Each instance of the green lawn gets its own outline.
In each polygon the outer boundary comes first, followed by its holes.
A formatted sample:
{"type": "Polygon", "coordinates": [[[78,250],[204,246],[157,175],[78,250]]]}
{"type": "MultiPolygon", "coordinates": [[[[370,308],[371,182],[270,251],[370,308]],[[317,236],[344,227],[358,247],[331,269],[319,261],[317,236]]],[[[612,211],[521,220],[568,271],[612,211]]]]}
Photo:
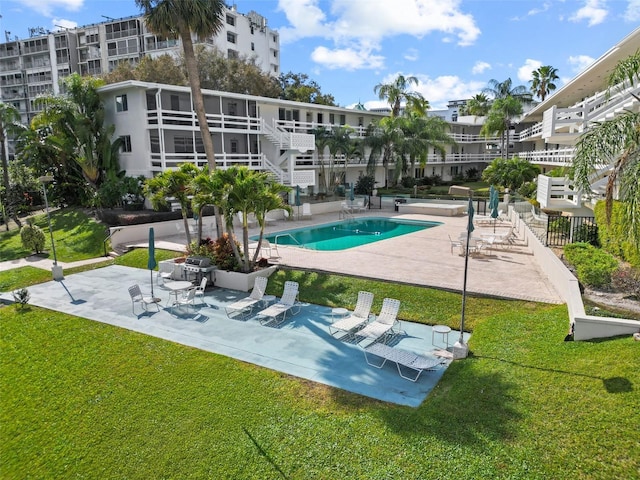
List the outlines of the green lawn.
{"type": "MultiPolygon", "coordinates": [[[[104,241],[108,234],[107,228],[78,209],[64,209],[51,212],[51,220],[54,237],[57,260],[64,262],[70,262],[97,257],[104,255],[104,241]]],[[[25,257],[33,253],[23,248],[20,237],[20,233],[18,229],[0,232],[0,261],[12,260],[25,257]]],[[[53,258],[49,229],[46,213],[34,217],[34,223],[44,231],[46,239],[45,248],[46,253],[42,256],[53,258]]]]}
{"type": "MultiPolygon", "coordinates": [[[[638,344],[628,337],[590,342],[562,342],[567,330],[567,307],[521,302],[469,298],[467,325],[473,329],[470,358],[452,363],[434,391],[418,409],[391,405],[298,379],[246,363],[87,320],[32,307],[21,312],[12,307],[0,308],[0,478],[91,478],[342,479],[433,478],[586,479],[639,478],[638,410],[640,377],[638,344]]],[[[289,277],[301,282],[301,299],[340,306],[352,303],[358,288],[403,299],[402,318],[454,325],[459,321],[460,295],[428,289],[292,271],[279,271],[269,285],[276,290],[289,277]]],[[[138,264],[141,251],[119,259],[124,264],[138,264]]]]}

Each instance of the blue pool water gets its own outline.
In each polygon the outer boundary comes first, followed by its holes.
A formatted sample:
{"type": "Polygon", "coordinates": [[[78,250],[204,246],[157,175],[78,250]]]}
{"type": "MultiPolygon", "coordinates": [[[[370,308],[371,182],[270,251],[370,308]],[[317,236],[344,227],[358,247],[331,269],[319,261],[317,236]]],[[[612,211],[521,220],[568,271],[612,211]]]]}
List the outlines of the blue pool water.
{"type": "MultiPolygon", "coordinates": [[[[369,217],[360,219],[351,219],[325,224],[276,232],[263,237],[273,244],[297,246],[316,250],[329,251],[343,250],[407,234],[441,225],[441,222],[419,221],[380,217],[369,217]]],[[[258,236],[251,239],[257,240],[258,236]]]]}

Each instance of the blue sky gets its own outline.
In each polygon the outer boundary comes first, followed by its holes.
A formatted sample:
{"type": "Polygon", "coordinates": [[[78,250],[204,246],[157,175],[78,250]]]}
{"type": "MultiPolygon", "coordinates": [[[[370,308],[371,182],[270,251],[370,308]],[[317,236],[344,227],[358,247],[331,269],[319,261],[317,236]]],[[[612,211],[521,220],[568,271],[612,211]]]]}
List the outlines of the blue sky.
{"type": "MultiPolygon", "coordinates": [[[[236,0],[238,12],[245,13],[254,10],[266,17],[270,28],[279,30],[281,38],[281,70],[307,74],[321,86],[323,92],[332,94],[340,106],[350,106],[359,101],[370,107],[382,105],[373,91],[376,84],[391,82],[399,74],[416,76],[420,82],[416,89],[425,96],[433,108],[444,108],[448,100],[465,99],[479,93],[492,78],[501,81],[511,77],[515,85],[529,86],[532,71],[542,65],[550,65],[558,69],[560,87],[640,25],[640,0],[559,0],[539,1],[517,0],[265,0],[244,1],[236,0]]],[[[55,28],[103,22],[105,16],[119,18],[139,13],[133,0],[0,0],[0,30],[27,39],[29,27],[55,28]]]]}

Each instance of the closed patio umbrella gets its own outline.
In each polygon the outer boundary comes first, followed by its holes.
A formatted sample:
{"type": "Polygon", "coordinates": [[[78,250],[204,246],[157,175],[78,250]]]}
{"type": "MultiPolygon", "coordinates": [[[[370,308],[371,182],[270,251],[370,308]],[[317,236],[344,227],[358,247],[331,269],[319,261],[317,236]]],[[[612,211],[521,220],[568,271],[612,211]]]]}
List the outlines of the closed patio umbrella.
{"type": "Polygon", "coordinates": [[[349,198],[352,203],[354,200],[354,188],[353,183],[350,183],[350,189],[349,198]]]}
{"type": "Polygon", "coordinates": [[[151,297],[154,297],[153,284],[153,270],[156,268],[157,264],[155,257],[154,231],[152,227],[149,229],[148,262],[148,269],[150,270],[151,288],[151,297]]]}
{"type": "Polygon", "coordinates": [[[491,184],[490,189],[490,197],[489,201],[490,215],[494,220],[494,232],[495,234],[496,220],[499,215],[498,211],[499,201],[498,191],[491,184]]]}
{"type": "Polygon", "coordinates": [[[297,207],[298,219],[300,218],[300,213],[299,208],[301,204],[300,193],[300,189],[299,185],[296,185],[295,198],[295,206],[297,207]]]}
{"type": "Polygon", "coordinates": [[[474,214],[474,209],[473,205],[472,192],[469,193],[468,208],[468,215],[467,232],[465,258],[462,296],[461,322],[460,327],[460,336],[458,341],[454,347],[454,358],[456,358],[456,352],[460,352],[458,358],[466,357],[468,353],[468,347],[464,344],[464,340],[463,336],[465,316],[466,296],[467,279],[469,252],[469,245],[471,237],[471,234],[474,230],[473,220],[474,214]]]}

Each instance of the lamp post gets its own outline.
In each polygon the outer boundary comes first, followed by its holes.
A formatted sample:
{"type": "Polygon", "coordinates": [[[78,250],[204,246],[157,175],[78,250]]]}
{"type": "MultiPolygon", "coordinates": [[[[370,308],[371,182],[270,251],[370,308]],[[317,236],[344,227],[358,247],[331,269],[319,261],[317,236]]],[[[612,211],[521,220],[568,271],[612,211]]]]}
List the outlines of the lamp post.
{"type": "Polygon", "coordinates": [[[61,266],[58,266],[54,240],[51,220],[47,197],[46,184],[51,182],[54,180],[52,176],[42,176],[37,179],[43,184],[44,199],[45,201],[45,207],[48,219],[48,223],[52,247],[54,258],[54,264],[52,267],[52,274],[54,280],[63,280],[63,270],[61,266]]]}

